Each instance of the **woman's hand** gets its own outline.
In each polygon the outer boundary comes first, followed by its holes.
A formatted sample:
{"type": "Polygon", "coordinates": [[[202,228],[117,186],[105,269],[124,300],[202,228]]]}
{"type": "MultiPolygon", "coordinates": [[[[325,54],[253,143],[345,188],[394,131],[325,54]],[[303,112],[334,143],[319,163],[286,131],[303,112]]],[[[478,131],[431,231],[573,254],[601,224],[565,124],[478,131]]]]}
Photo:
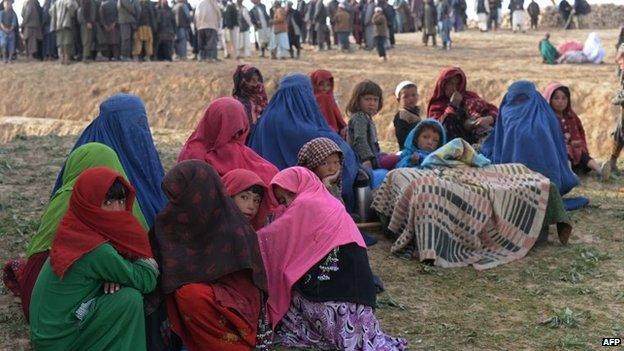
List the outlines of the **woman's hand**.
{"type": "Polygon", "coordinates": [[[417,152],[413,152],[415,153],[412,153],[411,158],[411,162],[413,163],[417,163],[419,161],[420,157],[420,156],[417,152]]]}
{"type": "Polygon", "coordinates": [[[463,96],[457,91],[455,91],[451,96],[450,100],[451,104],[455,107],[459,107],[461,103],[463,100],[463,96]]]}
{"type": "Polygon", "coordinates": [[[107,294],[112,294],[120,290],[121,289],[121,285],[119,283],[109,282],[105,282],[104,285],[104,293],[107,294]]]}
{"type": "Polygon", "coordinates": [[[490,116],[483,116],[485,117],[480,117],[476,119],[475,126],[486,128],[492,126],[494,122],[494,118],[490,116]]]}
{"type": "Polygon", "coordinates": [[[326,177],[322,180],[325,186],[328,187],[332,186],[335,182],[336,183],[339,178],[341,174],[341,172],[338,172],[334,174],[326,177]]]}
{"type": "Polygon", "coordinates": [[[369,160],[365,161],[362,163],[362,167],[363,166],[367,168],[372,169],[372,162],[369,160]]]}

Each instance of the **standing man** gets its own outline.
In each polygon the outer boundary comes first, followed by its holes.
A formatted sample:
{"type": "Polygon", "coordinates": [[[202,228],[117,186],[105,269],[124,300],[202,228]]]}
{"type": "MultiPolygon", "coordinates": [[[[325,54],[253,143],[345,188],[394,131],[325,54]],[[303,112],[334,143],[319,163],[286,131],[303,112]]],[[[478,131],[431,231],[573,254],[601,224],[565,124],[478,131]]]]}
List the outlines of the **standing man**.
{"type": "Polygon", "coordinates": [[[134,60],[138,62],[141,55],[143,54],[144,61],[150,61],[151,56],[153,55],[154,41],[154,34],[156,31],[157,20],[155,7],[150,0],[139,0],[140,10],[138,20],[138,27],[134,34],[134,39],[132,53],[134,60]]]}
{"type": "Polygon", "coordinates": [[[83,50],[82,55],[82,59],[85,63],[91,60],[94,47],[93,36],[94,38],[94,30],[96,22],[97,10],[97,6],[94,0],[78,0],[79,7],[77,12],[77,16],[80,27],[80,36],[83,50]]]}
{"type": "Polygon", "coordinates": [[[452,0],[453,17],[454,19],[453,24],[455,32],[460,32],[464,30],[464,26],[466,22],[467,17],[466,12],[467,7],[466,0],[452,0]]]}
{"type": "MultiPolygon", "coordinates": [[[[326,49],[325,45],[331,43],[328,36],[327,17],[328,16],[326,7],[324,5],[323,0],[317,0],[315,9],[314,20],[315,29],[317,33],[317,37],[318,51],[322,51],[326,49]]],[[[331,49],[330,47],[327,49],[331,49]]]]}
{"type": "Polygon", "coordinates": [[[251,54],[251,50],[250,31],[252,24],[251,17],[249,11],[243,4],[243,0],[235,0],[238,2],[236,4],[238,12],[239,32],[238,47],[240,55],[244,57],[249,57],[251,54]]]}
{"type": "Polygon", "coordinates": [[[25,41],[26,52],[28,59],[34,59],[36,54],[37,54],[39,42],[43,39],[42,32],[42,28],[41,15],[42,9],[37,0],[27,0],[22,9],[22,34],[25,41]]]}
{"type": "Polygon", "coordinates": [[[98,22],[99,20],[98,33],[98,44],[102,54],[106,58],[110,60],[118,60],[120,56],[120,37],[118,21],[117,0],[104,0],[99,7],[98,22]]]}
{"type": "Polygon", "coordinates": [[[525,25],[526,25],[525,13],[524,6],[524,0],[511,0],[509,6],[511,13],[511,18],[512,32],[516,32],[519,30],[524,33],[526,29],[525,25]]]}
{"type": "Polygon", "coordinates": [[[74,0],[57,0],[50,10],[51,22],[51,29],[56,32],[58,50],[61,54],[61,64],[65,65],[69,65],[74,53],[74,40],[75,36],[72,28],[72,23],[78,8],[78,3],[74,0]]]}
{"type": "Polygon", "coordinates": [[[233,2],[232,0],[227,0],[223,13],[223,36],[225,57],[226,59],[231,58],[239,59],[238,43],[238,39],[240,31],[239,20],[239,14],[237,6],[233,2]]]}
{"type": "Polygon", "coordinates": [[[176,24],[175,51],[177,59],[182,61],[186,60],[187,56],[187,44],[189,37],[190,25],[192,19],[187,5],[186,7],[186,0],[178,0],[172,9],[174,16],[176,24]]]}
{"type": "Polygon", "coordinates": [[[137,0],[118,0],[117,6],[118,12],[118,19],[121,41],[121,54],[120,61],[128,61],[131,59],[133,42],[132,42],[134,30],[136,29],[137,23],[137,19],[140,14],[140,7],[137,0]]]}
{"type": "Polygon", "coordinates": [[[13,4],[11,0],[6,0],[4,3],[4,9],[0,13],[0,48],[1,52],[0,56],[3,58],[5,63],[13,62],[13,56],[15,52],[16,40],[15,29],[18,28],[18,21],[17,16],[12,7],[13,4]]]}
{"type": "Polygon", "coordinates": [[[531,24],[530,28],[534,30],[538,30],[538,22],[540,13],[540,9],[539,5],[534,1],[536,0],[531,0],[531,3],[527,6],[527,11],[530,17],[531,23],[531,24]]]}
{"type": "Polygon", "coordinates": [[[168,0],[160,0],[160,3],[156,10],[157,16],[156,47],[156,52],[155,52],[157,60],[164,61],[172,61],[173,44],[176,32],[176,25],[175,16],[171,8],[169,7],[168,0]]]}
{"type": "Polygon", "coordinates": [[[299,58],[301,49],[301,38],[304,31],[303,28],[304,28],[302,16],[300,12],[293,7],[292,1],[288,1],[286,4],[286,12],[288,24],[289,49],[291,58],[299,58]]]}
{"type": "Polygon", "coordinates": [[[198,37],[198,49],[200,56],[199,60],[207,60],[210,62],[220,61],[217,56],[218,31],[221,24],[221,11],[217,0],[201,0],[196,8],[194,19],[198,37]]]}
{"type": "Polygon", "coordinates": [[[559,2],[558,10],[561,15],[565,25],[564,29],[570,29],[571,25],[570,17],[572,13],[572,9],[573,9],[569,2],[566,0],[561,0],[560,4],[559,2]]]}
{"type": "Polygon", "coordinates": [[[271,32],[270,22],[271,20],[267,12],[264,4],[262,4],[260,0],[251,0],[254,6],[250,12],[251,19],[256,33],[256,42],[261,53],[260,57],[265,57],[265,52],[268,47],[272,33],[271,32]]]}

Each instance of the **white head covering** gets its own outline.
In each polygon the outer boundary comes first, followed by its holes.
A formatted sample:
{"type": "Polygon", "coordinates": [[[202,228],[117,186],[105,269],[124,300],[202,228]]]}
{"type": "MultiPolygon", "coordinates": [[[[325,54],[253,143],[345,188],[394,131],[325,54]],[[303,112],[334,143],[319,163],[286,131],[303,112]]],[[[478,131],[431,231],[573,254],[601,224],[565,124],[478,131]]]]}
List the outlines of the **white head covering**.
{"type": "Polygon", "coordinates": [[[412,86],[417,87],[416,83],[415,83],[411,81],[402,81],[396,86],[395,91],[395,96],[398,98],[396,99],[400,98],[400,92],[407,86],[412,86]]]}
{"type": "Polygon", "coordinates": [[[583,53],[589,61],[595,64],[598,64],[602,62],[605,56],[605,50],[602,46],[600,38],[596,32],[593,32],[588,35],[583,48],[583,53]]]}
{"type": "Polygon", "coordinates": [[[384,10],[380,7],[378,6],[374,8],[374,11],[377,12],[381,12],[384,10]]]}

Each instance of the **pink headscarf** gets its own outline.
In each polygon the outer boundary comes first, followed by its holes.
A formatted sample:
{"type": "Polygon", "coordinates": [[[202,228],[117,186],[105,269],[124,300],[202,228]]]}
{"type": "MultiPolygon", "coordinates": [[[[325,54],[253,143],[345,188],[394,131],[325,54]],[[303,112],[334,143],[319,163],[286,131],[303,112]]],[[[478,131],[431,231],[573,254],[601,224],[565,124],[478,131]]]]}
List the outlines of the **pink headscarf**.
{"type": "Polygon", "coordinates": [[[223,97],[215,100],[209,105],[203,117],[192,134],[187,141],[179,155],[178,162],[190,159],[196,159],[203,160],[215,168],[220,176],[234,169],[245,169],[255,172],[267,185],[278,171],[276,167],[261,157],[254,151],[244,144],[249,130],[249,123],[243,105],[235,99],[230,97],[223,97]]]}
{"type": "Polygon", "coordinates": [[[267,273],[269,294],[267,305],[267,310],[271,324],[274,328],[287,311],[291,301],[291,290],[294,284],[310,269],[333,249],[339,246],[356,242],[360,247],[367,248],[359,231],[353,220],[340,201],[333,197],[315,174],[304,167],[292,167],[281,171],[272,180],[271,189],[276,185],[297,195],[295,199],[280,217],[272,223],[258,231],[258,238],[261,252],[267,273]]]}

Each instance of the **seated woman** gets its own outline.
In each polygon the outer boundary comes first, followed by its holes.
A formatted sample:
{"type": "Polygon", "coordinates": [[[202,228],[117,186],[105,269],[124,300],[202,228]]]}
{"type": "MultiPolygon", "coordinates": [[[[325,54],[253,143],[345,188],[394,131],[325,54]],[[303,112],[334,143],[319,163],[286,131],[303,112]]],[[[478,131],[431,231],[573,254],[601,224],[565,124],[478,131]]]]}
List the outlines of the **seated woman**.
{"type": "Polygon", "coordinates": [[[408,135],[405,142],[405,147],[401,153],[399,162],[396,168],[405,167],[419,167],[423,160],[432,152],[446,144],[446,132],[444,128],[440,123],[433,119],[425,119],[417,124],[416,126],[408,135]]]}
{"type": "Polygon", "coordinates": [[[76,181],[67,212],[60,223],[52,245],[50,257],[43,266],[34,288],[30,307],[30,332],[33,348],[38,350],[146,350],[145,322],[142,294],[151,292],[157,286],[158,268],[152,256],[147,234],[131,212],[134,201],[134,188],[118,173],[102,166],[85,170],[76,181]]]}
{"type": "Polygon", "coordinates": [[[178,162],[191,159],[196,159],[204,161],[213,167],[221,176],[234,169],[246,169],[256,173],[266,185],[278,171],[275,166],[260,156],[256,152],[245,145],[245,141],[249,132],[249,125],[243,105],[234,98],[223,97],[215,100],[208,106],[203,117],[183,147],[178,157],[178,162]]]}
{"type": "Polygon", "coordinates": [[[344,120],[341,112],[335,100],[334,93],[334,79],[330,71],[324,70],[315,70],[310,76],[312,82],[315,98],[325,119],[332,130],[341,135],[342,139],[346,139],[347,130],[346,129],[347,124],[344,120]]]}
{"type": "Polygon", "coordinates": [[[333,196],[342,202],[342,183],[341,174],[343,162],[343,155],[341,150],[336,143],[327,138],[316,138],[303,145],[298,154],[298,166],[304,167],[314,172],[333,196]]]}
{"type": "Polygon", "coordinates": [[[292,167],[278,173],[271,184],[275,197],[287,208],[282,216],[258,232],[260,248],[267,272],[269,292],[267,310],[271,324],[276,331],[274,342],[283,346],[309,349],[336,350],[405,350],[407,342],[403,339],[395,338],[383,333],[374,314],[375,300],[375,288],[364,242],[355,224],[340,202],[332,196],[314,173],[306,168],[292,167]]]}
{"type": "Polygon", "coordinates": [[[520,80],[511,84],[501,104],[497,125],[482,146],[481,152],[495,164],[516,163],[523,164],[532,170],[540,173],[549,178],[563,196],[580,183],[578,177],[573,173],[569,165],[565,145],[564,136],[556,116],[549,104],[537,90],[532,82],[520,80]]]}
{"type": "Polygon", "coordinates": [[[267,214],[259,210],[266,207],[261,205],[268,203],[268,193],[266,184],[253,172],[245,169],[235,169],[225,174],[222,178],[227,194],[232,198],[243,214],[249,221],[256,230],[265,225],[267,221],[267,214]]]}
{"type": "Polygon", "coordinates": [[[246,65],[238,65],[233,76],[234,86],[232,96],[243,104],[248,120],[251,132],[254,128],[268,102],[268,98],[264,88],[263,77],[259,69],[253,66],[245,64],[246,65]]]}
{"type": "MultiPolygon", "coordinates": [[[[322,137],[328,138],[335,142],[343,152],[344,160],[342,176],[343,192],[343,198],[348,208],[352,208],[354,203],[353,184],[359,167],[354,154],[349,145],[336,133],[330,129],[315,100],[311,81],[307,76],[300,74],[290,74],[280,80],[279,87],[270,101],[249,141],[249,145],[263,157],[281,169],[296,165],[298,152],[305,143],[315,138],[322,137]]],[[[262,179],[268,184],[271,180],[262,179]]]]}
{"type": "Polygon", "coordinates": [[[216,171],[203,161],[190,160],[178,163],[164,178],[163,187],[170,201],[157,217],[152,234],[152,244],[161,268],[160,291],[167,295],[167,313],[173,331],[179,336],[190,351],[203,350],[222,350],[226,351],[251,350],[256,346],[257,334],[267,335],[261,319],[264,293],[266,289],[266,277],[256,234],[245,217],[234,202],[227,194],[216,171]]]}
{"type": "Polygon", "coordinates": [[[558,83],[550,83],[544,92],[544,97],[549,103],[556,115],[560,123],[564,136],[568,157],[574,171],[577,172],[586,173],[592,170],[596,172],[604,182],[609,179],[611,171],[609,162],[604,163],[601,167],[589,154],[585,133],[581,120],[574,111],[571,106],[571,95],[568,87],[558,83]]]}
{"type": "MultiPolygon", "coordinates": [[[[137,189],[137,201],[147,223],[151,228],[155,216],[165,203],[165,197],[160,187],[164,172],[158,153],[155,147],[149,126],[144,104],[138,96],[124,94],[116,94],[106,99],[100,106],[100,113],[85,129],[75,144],[73,150],[86,143],[95,142],[104,144],[113,149],[119,158],[131,184],[137,189]]],[[[52,195],[62,186],[63,168],[59,173],[52,195]]]]}
{"type": "MultiPolygon", "coordinates": [[[[10,281],[5,280],[5,285],[11,288],[12,292],[21,298],[22,308],[27,321],[29,314],[29,306],[33,287],[44,263],[49,255],[49,251],[60,223],[67,211],[75,184],[78,178],[85,170],[96,167],[107,167],[115,171],[127,180],[126,175],[117,155],[110,147],[99,143],[87,143],[80,146],[70,153],[65,164],[62,175],[62,186],[54,193],[42,215],[39,227],[29,243],[27,250],[28,261],[18,259],[13,261],[5,267],[5,277],[10,277],[10,281]]],[[[137,202],[133,202],[132,212],[143,228],[147,229],[147,224],[137,202]]]]}
{"type": "MultiPolygon", "coordinates": [[[[543,63],[550,64],[554,64],[558,63],[558,59],[563,55],[570,51],[569,48],[565,47],[568,50],[562,51],[559,49],[554,47],[554,46],[550,41],[550,33],[545,33],[545,35],[539,43],[539,50],[543,60],[543,63]]],[[[582,43],[581,46],[582,49],[582,43]]]]}
{"type": "Polygon", "coordinates": [[[462,69],[458,67],[447,67],[441,71],[435,86],[433,94],[429,102],[427,117],[436,119],[446,128],[448,140],[460,137],[472,144],[480,144],[487,136],[495,123],[498,110],[495,106],[482,99],[476,93],[466,90],[466,77],[462,69]]]}

